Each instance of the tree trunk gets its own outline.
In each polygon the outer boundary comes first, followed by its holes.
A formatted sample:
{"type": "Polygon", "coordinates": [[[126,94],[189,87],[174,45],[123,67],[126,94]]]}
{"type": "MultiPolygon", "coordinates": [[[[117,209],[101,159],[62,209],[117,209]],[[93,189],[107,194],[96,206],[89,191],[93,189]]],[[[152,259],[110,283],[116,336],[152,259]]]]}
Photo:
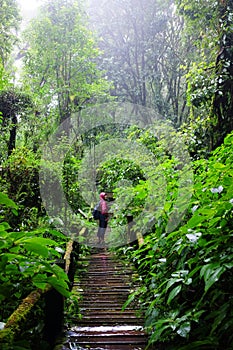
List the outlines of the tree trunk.
{"type": "Polygon", "coordinates": [[[222,143],[226,135],[233,130],[233,86],[232,82],[233,78],[233,53],[232,49],[233,43],[233,33],[230,29],[232,26],[232,21],[231,16],[233,9],[233,3],[230,1],[219,0],[219,15],[221,35],[220,42],[220,50],[217,56],[216,63],[216,68],[217,88],[214,96],[212,113],[215,121],[214,129],[213,148],[215,148],[222,143]]]}
{"type": "Polygon", "coordinates": [[[16,140],[17,126],[17,118],[15,114],[13,114],[12,119],[12,125],[10,129],[10,135],[8,145],[8,158],[12,153],[12,152],[15,148],[16,144],[16,140]]]}

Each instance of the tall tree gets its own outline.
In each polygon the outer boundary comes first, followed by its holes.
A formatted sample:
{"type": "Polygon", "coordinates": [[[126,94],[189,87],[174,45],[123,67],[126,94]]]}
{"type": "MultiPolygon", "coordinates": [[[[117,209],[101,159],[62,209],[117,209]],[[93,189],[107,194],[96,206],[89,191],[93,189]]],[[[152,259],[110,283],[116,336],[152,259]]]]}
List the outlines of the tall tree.
{"type": "Polygon", "coordinates": [[[1,156],[0,161],[9,155],[10,155],[15,146],[17,129],[17,113],[21,114],[23,110],[22,106],[24,97],[14,91],[11,80],[12,76],[12,59],[11,55],[15,45],[18,40],[17,32],[21,20],[18,5],[16,0],[0,0],[0,16],[1,20],[0,27],[0,131],[1,129],[0,152],[1,156]]]}
{"type": "Polygon", "coordinates": [[[86,16],[80,4],[80,1],[74,0],[55,0],[49,1],[42,7],[38,18],[34,19],[30,26],[25,33],[25,37],[28,44],[28,49],[25,58],[25,79],[30,82],[30,87],[38,100],[42,101],[47,115],[52,110],[56,109],[58,112],[58,122],[62,122],[71,115],[72,111],[78,110],[88,103],[93,103],[102,98],[106,98],[109,85],[96,68],[95,59],[99,52],[95,46],[91,32],[86,27],[86,16]]]}
{"type": "Polygon", "coordinates": [[[6,140],[7,148],[7,153],[9,157],[16,146],[16,141],[18,125],[18,120],[24,117],[29,108],[32,108],[32,102],[30,97],[26,94],[20,91],[13,89],[9,89],[0,92],[0,111],[2,115],[2,123],[0,124],[1,128],[2,134],[6,140]]]}
{"type": "Polygon", "coordinates": [[[233,1],[219,0],[218,5],[219,31],[220,35],[219,46],[219,52],[216,59],[216,89],[213,100],[213,117],[216,117],[215,132],[215,137],[213,141],[213,146],[215,147],[221,144],[226,135],[233,130],[233,33],[232,29],[233,25],[233,1]]]}
{"type": "Polygon", "coordinates": [[[183,77],[185,72],[181,66],[187,66],[184,62],[187,57],[181,38],[180,34],[183,23],[176,15],[172,0],[159,1],[149,0],[150,1],[140,0],[111,0],[107,2],[103,0],[92,0],[90,7],[90,16],[94,27],[98,34],[99,39],[99,45],[103,53],[100,66],[107,71],[108,78],[114,82],[114,88],[112,94],[117,96],[119,100],[124,100],[145,106],[154,108],[162,114],[168,116],[175,116],[175,122],[179,123],[178,114],[184,113],[185,107],[184,91],[186,87],[183,77]]]}
{"type": "Polygon", "coordinates": [[[208,150],[211,150],[220,144],[224,138],[233,128],[232,114],[233,110],[232,78],[233,72],[232,66],[233,56],[232,49],[233,37],[232,33],[233,15],[233,5],[231,0],[222,0],[214,1],[204,0],[191,2],[187,0],[176,0],[179,10],[185,21],[185,28],[184,35],[188,34],[199,54],[194,56],[192,66],[187,77],[188,79],[188,87],[187,94],[191,110],[190,118],[193,122],[193,127],[196,131],[195,137],[202,138],[208,146],[208,150]]]}
{"type": "Polygon", "coordinates": [[[3,66],[5,66],[12,50],[17,40],[17,30],[19,26],[20,20],[19,9],[16,0],[0,0],[0,16],[1,20],[0,27],[0,60],[3,66]]]}

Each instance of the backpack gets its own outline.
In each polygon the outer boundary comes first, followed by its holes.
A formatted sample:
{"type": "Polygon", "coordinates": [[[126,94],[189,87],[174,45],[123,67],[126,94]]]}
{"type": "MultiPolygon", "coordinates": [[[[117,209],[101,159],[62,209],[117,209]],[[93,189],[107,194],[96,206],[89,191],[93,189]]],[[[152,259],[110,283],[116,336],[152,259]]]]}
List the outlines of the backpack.
{"type": "Polygon", "coordinates": [[[98,220],[100,217],[99,202],[94,208],[92,212],[92,217],[96,220],[98,220]]]}

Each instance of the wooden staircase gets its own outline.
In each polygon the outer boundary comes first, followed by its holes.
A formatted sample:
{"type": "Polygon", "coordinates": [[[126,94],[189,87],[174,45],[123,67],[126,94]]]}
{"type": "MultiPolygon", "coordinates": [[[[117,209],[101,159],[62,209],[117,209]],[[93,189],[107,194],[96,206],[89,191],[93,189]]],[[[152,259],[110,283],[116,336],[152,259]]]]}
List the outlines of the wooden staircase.
{"type": "Polygon", "coordinates": [[[132,279],[133,269],[119,261],[113,254],[104,249],[95,249],[89,257],[83,259],[82,264],[87,264],[87,270],[78,282],[75,278],[73,288],[74,292],[81,291],[80,309],[82,316],[81,320],[74,318],[72,327],[66,333],[65,339],[62,345],[59,349],[64,350],[79,350],[83,349],[96,350],[106,349],[113,350],[141,350],[146,348],[147,338],[143,328],[144,320],[136,305],[131,304],[122,312],[122,307],[128,296],[132,287],[132,279]]]}

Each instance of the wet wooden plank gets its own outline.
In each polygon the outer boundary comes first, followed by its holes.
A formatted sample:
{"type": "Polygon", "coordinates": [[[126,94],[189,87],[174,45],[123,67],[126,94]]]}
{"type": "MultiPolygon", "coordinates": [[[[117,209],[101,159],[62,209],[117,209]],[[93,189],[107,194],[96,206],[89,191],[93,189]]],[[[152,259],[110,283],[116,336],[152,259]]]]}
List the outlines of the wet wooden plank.
{"type": "Polygon", "coordinates": [[[73,327],[66,332],[66,339],[61,350],[72,349],[85,349],[132,350],[142,350],[146,348],[147,341],[147,337],[143,329],[144,320],[139,310],[138,306],[132,303],[123,312],[122,308],[128,296],[132,290],[132,278],[135,273],[129,264],[126,266],[112,254],[104,250],[99,250],[83,260],[87,270],[74,281],[73,290],[81,294],[80,305],[79,305],[82,316],[81,320],[73,317],[73,327]]]}

